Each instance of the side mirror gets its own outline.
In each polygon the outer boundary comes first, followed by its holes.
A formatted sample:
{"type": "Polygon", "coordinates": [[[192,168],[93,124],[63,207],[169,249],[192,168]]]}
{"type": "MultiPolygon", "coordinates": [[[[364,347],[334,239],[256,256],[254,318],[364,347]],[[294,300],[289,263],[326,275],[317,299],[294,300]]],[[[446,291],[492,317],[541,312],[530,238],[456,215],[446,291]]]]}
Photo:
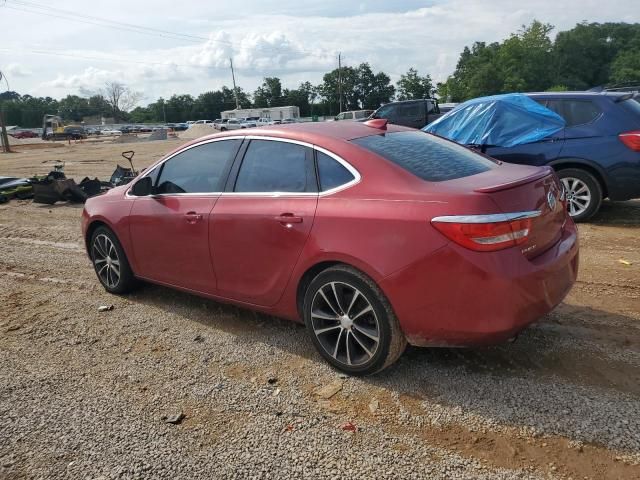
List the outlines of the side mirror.
{"type": "Polygon", "coordinates": [[[153,194],[153,181],[151,177],[147,176],[142,178],[134,184],[133,189],[132,187],[131,193],[136,196],[147,196],[153,194]]]}

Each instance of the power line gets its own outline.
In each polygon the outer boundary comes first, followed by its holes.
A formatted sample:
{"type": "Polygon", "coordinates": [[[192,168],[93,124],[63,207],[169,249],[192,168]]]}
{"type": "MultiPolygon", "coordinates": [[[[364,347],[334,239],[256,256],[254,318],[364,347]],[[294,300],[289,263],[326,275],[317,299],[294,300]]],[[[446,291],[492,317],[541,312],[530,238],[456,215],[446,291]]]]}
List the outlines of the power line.
{"type": "MultiPolygon", "coordinates": [[[[34,2],[23,0],[6,0],[0,6],[9,9],[82,23],[152,36],[181,40],[198,43],[205,42],[213,42],[230,46],[240,50],[241,45],[228,41],[209,38],[195,35],[176,32],[123,22],[117,21],[56,8],[34,2]],[[9,1],[19,6],[13,6],[8,4],[9,1]]],[[[260,48],[280,53],[283,49],[273,46],[265,45],[260,48]]],[[[302,49],[295,49],[296,52],[315,56],[318,52],[313,52],[302,49]]]]}
{"type": "Polygon", "coordinates": [[[146,65],[160,66],[190,68],[213,69],[224,68],[222,67],[206,66],[202,65],[192,64],[191,65],[185,64],[170,63],[127,60],[120,58],[99,57],[83,55],[79,55],[75,53],[68,53],[43,50],[21,50],[19,51],[14,49],[0,48],[0,51],[9,53],[28,54],[65,57],[65,58],[101,61],[111,63],[124,63],[146,65]]]}

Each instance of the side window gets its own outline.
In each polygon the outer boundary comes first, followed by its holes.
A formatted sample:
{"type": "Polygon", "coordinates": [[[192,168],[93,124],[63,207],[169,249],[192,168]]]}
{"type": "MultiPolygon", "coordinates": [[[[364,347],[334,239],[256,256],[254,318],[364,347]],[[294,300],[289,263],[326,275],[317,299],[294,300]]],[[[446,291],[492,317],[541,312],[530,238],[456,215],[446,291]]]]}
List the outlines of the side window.
{"type": "Polygon", "coordinates": [[[320,191],[326,191],[341,186],[353,180],[354,178],[353,174],[337,161],[324,153],[316,150],[319,180],[320,182],[320,191]]]}
{"type": "Polygon", "coordinates": [[[413,103],[400,107],[399,110],[399,115],[402,117],[415,117],[419,115],[420,111],[420,109],[418,103],[413,103]]]}
{"type": "Polygon", "coordinates": [[[242,140],[226,140],[208,143],[192,147],[174,156],[163,164],[157,184],[156,192],[160,194],[191,193],[203,193],[218,192],[222,190],[223,174],[242,140]]]}
{"type": "Polygon", "coordinates": [[[344,119],[344,115],[346,114],[343,113],[341,113],[337,115],[336,120],[342,120],[344,119]]]}
{"type": "Polygon", "coordinates": [[[355,112],[355,118],[358,119],[366,118],[367,117],[366,113],[368,112],[364,111],[357,111],[359,112],[355,112]]]}
{"type": "Polygon", "coordinates": [[[310,176],[310,169],[307,162],[307,147],[291,143],[267,140],[252,140],[248,147],[240,168],[235,186],[234,192],[299,192],[316,191],[314,181],[310,176]]]}
{"type": "Polygon", "coordinates": [[[387,105],[382,107],[378,110],[376,114],[376,118],[389,119],[391,119],[394,115],[394,109],[395,109],[394,105],[387,105]]]}
{"type": "Polygon", "coordinates": [[[559,100],[549,99],[551,100],[541,100],[539,101],[542,105],[556,113],[562,117],[566,120],[563,110],[563,101],[559,100]]]}
{"type": "Polygon", "coordinates": [[[586,124],[591,122],[599,116],[601,112],[599,108],[591,101],[571,100],[564,100],[564,116],[568,127],[586,124]]]}
{"type": "Polygon", "coordinates": [[[353,112],[345,112],[344,115],[344,119],[348,120],[353,119],[353,112]]]}

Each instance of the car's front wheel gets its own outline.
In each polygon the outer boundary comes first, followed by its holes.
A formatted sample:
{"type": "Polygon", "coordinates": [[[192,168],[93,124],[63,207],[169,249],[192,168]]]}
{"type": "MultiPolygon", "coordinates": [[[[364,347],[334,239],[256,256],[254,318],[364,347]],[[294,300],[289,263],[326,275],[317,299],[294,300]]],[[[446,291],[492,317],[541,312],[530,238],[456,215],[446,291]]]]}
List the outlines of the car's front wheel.
{"type": "Polygon", "coordinates": [[[354,268],[340,265],[325,270],[316,276],[307,288],[303,304],[305,324],[315,346],[319,352],[331,365],[351,375],[366,375],[378,372],[395,362],[403,352],[406,346],[406,340],[391,306],[384,294],[370,278],[354,268]]]}
{"type": "Polygon", "coordinates": [[[103,286],[108,292],[116,294],[123,294],[132,290],[135,285],[136,281],[125,253],[115,234],[108,227],[100,226],[93,232],[90,242],[90,254],[95,271],[99,280],[103,286]]]}
{"type": "Polygon", "coordinates": [[[558,171],[558,176],[563,184],[567,201],[568,211],[573,220],[577,222],[585,221],[592,217],[599,210],[603,197],[602,189],[597,179],[590,173],[584,170],[580,169],[569,168],[558,171]]]}

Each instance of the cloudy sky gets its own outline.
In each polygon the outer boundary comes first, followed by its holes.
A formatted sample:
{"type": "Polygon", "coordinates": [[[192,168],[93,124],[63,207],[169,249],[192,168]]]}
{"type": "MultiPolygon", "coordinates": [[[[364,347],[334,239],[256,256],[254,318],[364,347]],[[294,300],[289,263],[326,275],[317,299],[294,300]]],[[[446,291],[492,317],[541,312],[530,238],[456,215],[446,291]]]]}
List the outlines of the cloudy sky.
{"type": "Polygon", "coordinates": [[[437,81],[445,79],[452,71],[462,48],[476,41],[500,41],[535,18],[556,25],[556,31],[567,29],[584,20],[598,22],[615,21],[640,22],[640,9],[632,8],[629,0],[609,0],[603,9],[603,0],[377,0],[361,1],[339,0],[153,0],[130,0],[45,2],[41,0],[0,0],[0,70],[6,74],[12,90],[33,95],[58,97],[94,91],[107,81],[119,80],[144,93],[143,104],[176,93],[196,94],[231,84],[228,58],[233,56],[238,85],[252,92],[264,76],[279,76],[287,87],[295,87],[305,79],[318,84],[323,73],[337,67],[337,53],[341,51],[346,65],[356,65],[367,60],[375,71],[383,70],[395,80],[411,66],[430,74],[437,81]]]}

